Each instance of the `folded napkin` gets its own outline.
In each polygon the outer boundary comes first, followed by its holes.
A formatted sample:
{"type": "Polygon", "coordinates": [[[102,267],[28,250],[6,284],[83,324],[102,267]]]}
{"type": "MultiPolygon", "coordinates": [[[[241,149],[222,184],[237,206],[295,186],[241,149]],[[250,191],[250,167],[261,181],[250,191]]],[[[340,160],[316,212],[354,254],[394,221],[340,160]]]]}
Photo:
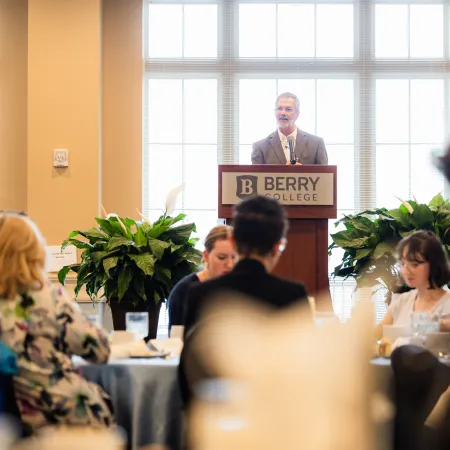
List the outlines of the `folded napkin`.
{"type": "Polygon", "coordinates": [[[7,345],[0,341],[0,374],[9,375],[13,375],[18,373],[17,358],[16,354],[12,352],[12,351],[7,345]]]}
{"type": "Polygon", "coordinates": [[[165,339],[154,339],[150,340],[150,344],[157,350],[165,353],[168,352],[171,357],[175,357],[180,356],[183,346],[183,341],[179,338],[167,338],[165,339]]]}
{"type": "Polygon", "coordinates": [[[161,352],[156,352],[149,349],[144,340],[135,340],[137,341],[125,342],[127,343],[113,344],[111,346],[111,351],[109,361],[128,358],[133,357],[146,357],[159,356],[161,352]]]}

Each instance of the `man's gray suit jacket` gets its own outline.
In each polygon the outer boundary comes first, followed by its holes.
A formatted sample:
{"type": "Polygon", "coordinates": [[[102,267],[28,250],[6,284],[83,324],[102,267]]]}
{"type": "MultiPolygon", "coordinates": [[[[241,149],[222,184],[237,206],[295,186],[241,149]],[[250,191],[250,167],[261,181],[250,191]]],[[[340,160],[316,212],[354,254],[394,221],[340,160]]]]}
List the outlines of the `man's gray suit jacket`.
{"type": "MultiPolygon", "coordinates": [[[[298,129],[296,138],[295,153],[298,160],[302,165],[315,164],[328,164],[328,158],[323,138],[305,132],[298,129]]],[[[277,130],[266,138],[254,143],[251,158],[253,164],[281,164],[285,165],[287,161],[282,146],[279,135],[277,130]]]]}

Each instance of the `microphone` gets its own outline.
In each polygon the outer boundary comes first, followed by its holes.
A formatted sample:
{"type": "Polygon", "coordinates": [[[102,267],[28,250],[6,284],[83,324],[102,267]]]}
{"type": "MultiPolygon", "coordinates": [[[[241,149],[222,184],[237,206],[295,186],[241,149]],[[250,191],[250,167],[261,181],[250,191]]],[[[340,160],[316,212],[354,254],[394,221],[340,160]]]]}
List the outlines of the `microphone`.
{"type": "Polygon", "coordinates": [[[288,137],[288,141],[290,156],[290,163],[293,165],[297,164],[296,163],[296,158],[294,148],[294,138],[291,136],[288,137]]]}

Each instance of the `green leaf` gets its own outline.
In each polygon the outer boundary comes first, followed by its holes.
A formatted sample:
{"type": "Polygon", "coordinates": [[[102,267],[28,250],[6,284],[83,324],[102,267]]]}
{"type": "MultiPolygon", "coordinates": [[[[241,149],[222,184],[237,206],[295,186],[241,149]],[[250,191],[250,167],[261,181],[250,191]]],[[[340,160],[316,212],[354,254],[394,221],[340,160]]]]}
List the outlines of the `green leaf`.
{"type": "Polygon", "coordinates": [[[374,259],[378,259],[385,255],[387,253],[391,255],[395,254],[395,250],[391,245],[381,242],[383,243],[378,244],[374,251],[373,255],[374,259]]]}
{"type": "Polygon", "coordinates": [[[68,240],[69,240],[80,234],[81,234],[83,233],[77,230],[72,231],[69,235],[68,238],[68,240]]]}
{"type": "Polygon", "coordinates": [[[68,240],[67,241],[67,245],[72,245],[79,249],[89,249],[93,248],[92,244],[91,244],[87,242],[75,239],[70,239],[68,240]]]}
{"type": "Polygon", "coordinates": [[[110,257],[103,259],[103,266],[105,271],[107,275],[109,275],[109,271],[113,268],[116,267],[119,260],[119,257],[115,256],[116,257],[110,257]]]}
{"type": "Polygon", "coordinates": [[[138,255],[128,255],[130,259],[134,261],[135,263],[146,275],[153,276],[154,272],[155,260],[156,262],[155,257],[149,254],[142,254],[138,255]]]}
{"type": "Polygon", "coordinates": [[[203,256],[201,252],[197,249],[193,248],[190,248],[186,250],[186,259],[196,264],[197,265],[201,264],[203,256]]]}
{"type": "Polygon", "coordinates": [[[199,242],[200,238],[196,237],[192,238],[191,237],[188,241],[188,244],[192,246],[194,246],[199,242]]]}
{"type": "Polygon", "coordinates": [[[418,229],[428,229],[432,227],[434,219],[433,213],[427,205],[421,204],[417,205],[413,212],[410,216],[411,223],[418,229]]]}
{"type": "Polygon", "coordinates": [[[146,295],[145,288],[144,278],[135,276],[132,281],[132,285],[137,294],[143,299],[145,300],[147,299],[146,295]]]}
{"type": "Polygon", "coordinates": [[[347,277],[353,274],[354,268],[355,267],[345,267],[347,268],[342,268],[335,272],[335,276],[343,277],[347,277]]]}
{"type": "Polygon", "coordinates": [[[109,220],[101,218],[95,218],[96,221],[99,225],[101,230],[103,231],[110,236],[112,236],[118,234],[117,231],[113,225],[109,220]]]}
{"type": "MultiPolygon", "coordinates": [[[[406,214],[411,214],[409,210],[406,206],[402,204],[399,208],[399,210],[400,210],[406,214]]],[[[410,202],[408,202],[410,205],[411,206],[410,202]]]]}
{"type": "Polygon", "coordinates": [[[116,235],[121,236],[123,236],[129,239],[132,239],[132,233],[128,226],[128,229],[121,218],[120,219],[122,223],[119,223],[119,218],[112,216],[109,220],[109,222],[114,229],[116,233],[116,235]]]}
{"type": "Polygon", "coordinates": [[[130,227],[137,224],[135,220],[128,217],[125,218],[121,218],[122,222],[128,227],[130,227]]]}
{"type": "Polygon", "coordinates": [[[134,238],[136,245],[141,247],[147,245],[147,238],[143,229],[141,225],[136,225],[137,229],[136,233],[134,237],[134,238]]]}
{"type": "Polygon", "coordinates": [[[167,232],[174,244],[183,244],[187,243],[192,233],[196,231],[196,227],[194,223],[187,224],[181,225],[177,227],[170,228],[167,232]]]}
{"type": "Polygon", "coordinates": [[[366,249],[359,249],[356,251],[356,255],[355,258],[359,260],[360,259],[364,258],[372,254],[373,250],[374,249],[368,248],[364,248],[366,249]]]}
{"type": "Polygon", "coordinates": [[[161,217],[157,222],[156,221],[148,232],[148,236],[153,238],[157,238],[158,237],[170,228],[170,218],[168,222],[164,219],[160,221],[161,217]]]}
{"type": "Polygon", "coordinates": [[[370,236],[365,235],[359,230],[344,230],[337,233],[331,235],[331,237],[336,244],[337,245],[342,248],[360,248],[364,247],[366,243],[370,236]]]}
{"type": "Polygon", "coordinates": [[[409,219],[410,213],[404,211],[407,211],[405,207],[405,210],[398,209],[394,209],[389,211],[389,215],[391,216],[404,227],[406,227],[411,224],[409,219]]]}
{"type": "Polygon", "coordinates": [[[77,272],[79,270],[73,270],[75,269],[79,269],[80,265],[81,264],[71,264],[73,265],[69,265],[62,267],[58,273],[58,281],[63,285],[65,284],[65,280],[67,275],[70,270],[77,272]]]}
{"type": "Polygon", "coordinates": [[[102,258],[106,257],[109,253],[110,252],[104,251],[97,251],[95,252],[91,252],[90,255],[90,259],[95,262],[99,262],[102,258]]]}
{"type": "Polygon", "coordinates": [[[94,247],[90,244],[90,243],[76,239],[71,238],[73,239],[70,239],[64,240],[61,246],[61,250],[65,249],[67,246],[72,245],[79,249],[90,249],[94,247]]]}
{"type": "Polygon", "coordinates": [[[182,220],[186,217],[186,214],[182,213],[181,213],[176,216],[176,217],[171,220],[171,225],[172,225],[182,220]]]}
{"type": "Polygon", "coordinates": [[[129,247],[130,246],[136,246],[136,244],[132,241],[122,236],[112,236],[110,240],[107,247],[108,251],[110,251],[116,248],[123,246],[129,247]]]}
{"type": "Polygon", "coordinates": [[[156,266],[154,275],[157,280],[162,282],[166,284],[170,284],[171,280],[171,270],[167,268],[159,266],[156,266]]]}
{"type": "Polygon", "coordinates": [[[172,253],[178,250],[183,247],[184,244],[178,244],[176,245],[172,243],[170,248],[171,252],[172,253]]]}
{"type": "Polygon", "coordinates": [[[120,271],[118,281],[118,301],[120,302],[128,289],[131,281],[132,279],[132,275],[128,268],[125,267],[124,269],[120,271]]]}
{"type": "Polygon", "coordinates": [[[374,224],[371,220],[364,217],[359,217],[357,221],[355,218],[352,222],[352,223],[356,229],[369,233],[371,233],[374,229],[374,224]]]}
{"type": "Polygon", "coordinates": [[[441,193],[438,194],[432,198],[428,205],[428,206],[433,207],[431,206],[438,207],[439,207],[443,205],[444,203],[444,199],[441,193]]]}
{"type": "Polygon", "coordinates": [[[152,230],[152,226],[147,222],[142,222],[141,224],[141,228],[144,233],[147,234],[152,230]]]}
{"type": "Polygon", "coordinates": [[[148,243],[150,249],[153,255],[159,260],[161,260],[164,254],[165,249],[169,248],[171,246],[170,242],[165,242],[157,239],[149,238],[148,243]]]}
{"type": "Polygon", "coordinates": [[[65,284],[65,280],[67,275],[70,270],[70,266],[65,266],[61,268],[58,273],[58,280],[60,284],[64,286],[65,284]]]}
{"type": "Polygon", "coordinates": [[[105,234],[101,232],[98,228],[93,227],[85,231],[79,231],[81,232],[79,233],[88,238],[94,238],[103,239],[107,236],[105,234]]]}

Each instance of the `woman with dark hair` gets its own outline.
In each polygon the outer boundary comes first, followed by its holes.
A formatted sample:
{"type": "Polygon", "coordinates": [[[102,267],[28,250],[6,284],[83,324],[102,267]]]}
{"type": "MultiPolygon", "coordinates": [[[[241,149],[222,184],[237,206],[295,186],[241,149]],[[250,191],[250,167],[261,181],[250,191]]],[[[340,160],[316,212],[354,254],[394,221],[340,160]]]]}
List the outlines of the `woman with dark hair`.
{"type": "Polygon", "coordinates": [[[442,288],[450,281],[450,270],[447,258],[439,239],[432,231],[417,231],[400,241],[397,250],[403,280],[412,290],[402,294],[390,305],[383,320],[376,328],[376,336],[381,337],[383,326],[391,324],[407,326],[411,326],[411,313],[416,312],[430,312],[431,316],[442,318],[441,328],[446,328],[450,322],[450,293],[442,288]]]}

